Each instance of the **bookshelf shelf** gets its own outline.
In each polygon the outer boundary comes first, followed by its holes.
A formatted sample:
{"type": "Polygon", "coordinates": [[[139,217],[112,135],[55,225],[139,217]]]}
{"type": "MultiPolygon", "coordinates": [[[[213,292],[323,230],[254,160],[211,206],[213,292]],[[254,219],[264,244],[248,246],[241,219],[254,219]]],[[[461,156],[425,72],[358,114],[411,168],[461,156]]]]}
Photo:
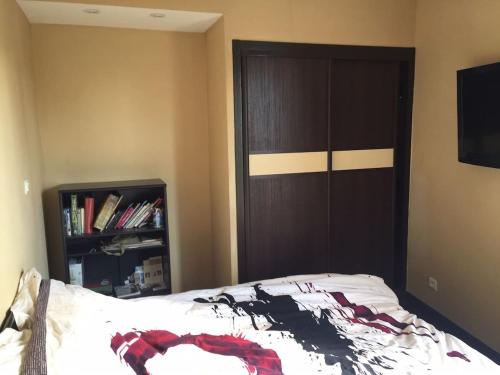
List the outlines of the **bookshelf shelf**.
{"type": "Polygon", "coordinates": [[[143,234],[156,233],[164,231],[166,229],[163,227],[159,228],[146,228],[124,229],[119,229],[100,232],[94,232],[89,234],[75,235],[70,235],[72,236],[65,235],[66,241],[94,238],[94,239],[99,238],[112,237],[117,235],[138,234],[143,234]]]}
{"type": "MultiPolygon", "coordinates": [[[[98,251],[90,252],[82,252],[68,253],[67,256],[75,258],[89,256],[102,256],[100,255],[109,256],[113,256],[106,253],[101,250],[96,250],[98,251]]],[[[163,249],[167,247],[167,245],[163,244],[161,245],[142,247],[136,248],[126,249],[124,255],[126,254],[130,254],[136,252],[145,252],[150,250],[163,249]]]]}
{"type": "MultiPolygon", "coordinates": [[[[167,193],[166,184],[160,179],[125,181],[60,185],[55,190],[57,197],[47,208],[56,214],[56,220],[52,220],[50,231],[58,234],[55,243],[50,243],[48,247],[50,270],[50,277],[67,283],[71,283],[70,270],[70,262],[73,273],[75,261],[78,265],[77,270],[82,273],[81,282],[84,286],[106,285],[120,286],[135,273],[137,267],[143,267],[144,271],[154,263],[159,271],[159,280],[163,282],[153,284],[164,288],[154,291],[150,289],[133,298],[149,295],[163,295],[171,293],[170,274],[170,259],[167,206],[167,193]],[[130,207],[137,208],[137,221],[132,220],[130,226],[140,225],[142,217],[145,226],[138,228],[96,230],[91,226],[78,224],[76,232],[72,219],[68,222],[67,218],[68,210],[72,212],[83,208],[83,214],[87,213],[86,207],[89,200],[93,202],[93,222],[83,215],[85,222],[95,224],[101,210],[111,196],[117,197],[118,204],[114,205],[111,212],[114,216],[109,216],[106,226],[113,228],[117,227],[112,220],[125,214],[130,207]],[[106,254],[100,247],[109,244],[118,235],[120,239],[127,236],[138,236],[143,242],[148,239],[155,240],[151,245],[128,249],[120,256],[106,254]],[[164,224],[159,227],[153,226],[153,213],[156,209],[157,224],[164,224]],[[83,226],[88,233],[91,227],[93,232],[84,234],[83,226]]],[[[109,295],[109,291],[101,292],[109,295]]]]}
{"type": "Polygon", "coordinates": [[[159,296],[164,295],[166,294],[164,290],[152,291],[154,290],[141,290],[140,295],[139,295],[132,297],[126,297],[122,299],[144,298],[143,297],[159,296]]]}

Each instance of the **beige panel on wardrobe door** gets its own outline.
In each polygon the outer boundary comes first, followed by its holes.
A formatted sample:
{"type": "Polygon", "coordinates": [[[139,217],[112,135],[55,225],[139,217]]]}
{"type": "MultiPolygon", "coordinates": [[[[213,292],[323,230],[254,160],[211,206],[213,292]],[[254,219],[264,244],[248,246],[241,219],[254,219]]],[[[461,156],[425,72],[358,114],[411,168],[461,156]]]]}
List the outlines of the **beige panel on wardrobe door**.
{"type": "Polygon", "coordinates": [[[363,169],[384,168],[394,167],[394,150],[392,149],[377,149],[359,150],[337,151],[332,151],[332,171],[363,169]]]}
{"type": "Polygon", "coordinates": [[[328,154],[325,150],[321,152],[310,152],[288,153],[258,154],[249,155],[249,176],[285,174],[300,173],[323,172],[327,172],[327,158],[328,154]]]}

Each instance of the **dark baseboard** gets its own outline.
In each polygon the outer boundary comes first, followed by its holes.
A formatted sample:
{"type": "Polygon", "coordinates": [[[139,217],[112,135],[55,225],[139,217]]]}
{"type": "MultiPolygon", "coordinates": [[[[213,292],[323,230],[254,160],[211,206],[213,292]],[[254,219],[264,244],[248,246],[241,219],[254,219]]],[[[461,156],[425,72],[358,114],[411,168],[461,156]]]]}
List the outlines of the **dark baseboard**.
{"type": "MultiPolygon", "coordinates": [[[[500,354],[496,351],[475,337],[431,307],[406,291],[396,291],[401,306],[412,313],[420,317],[440,330],[452,334],[496,363],[500,365],[500,354]]],[[[496,325],[494,329],[498,328],[496,325]]]]}
{"type": "Polygon", "coordinates": [[[5,317],[0,326],[0,332],[2,332],[7,328],[12,328],[18,330],[14,317],[14,316],[10,310],[8,310],[5,317]]]}

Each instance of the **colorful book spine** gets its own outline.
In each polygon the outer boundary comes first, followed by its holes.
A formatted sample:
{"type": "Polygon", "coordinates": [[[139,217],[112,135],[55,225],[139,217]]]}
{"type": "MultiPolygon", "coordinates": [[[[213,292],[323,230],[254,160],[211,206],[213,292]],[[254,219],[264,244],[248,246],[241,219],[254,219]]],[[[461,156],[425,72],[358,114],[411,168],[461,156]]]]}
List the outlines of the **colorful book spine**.
{"type": "Polygon", "coordinates": [[[77,218],[76,231],[76,235],[81,235],[82,233],[82,222],[81,209],[78,208],[76,214],[77,218]]]}
{"type": "Polygon", "coordinates": [[[74,235],[78,235],[78,227],[79,229],[78,222],[78,208],[77,195],[75,194],[71,194],[71,222],[72,234],[74,235]]]}
{"type": "Polygon", "coordinates": [[[94,205],[95,199],[92,197],[86,197],[85,200],[85,212],[84,229],[84,233],[87,234],[91,234],[92,232],[92,226],[94,219],[94,205]]]}
{"type": "Polygon", "coordinates": [[[79,208],[79,214],[80,222],[79,220],[80,228],[80,235],[84,234],[85,232],[85,210],[82,206],[82,208],[79,208]]]}
{"type": "Polygon", "coordinates": [[[162,199],[159,197],[156,201],[151,204],[150,204],[148,209],[136,223],[134,227],[141,227],[145,225],[149,219],[156,208],[160,206],[162,199]]]}
{"type": "Polygon", "coordinates": [[[116,225],[115,224],[115,229],[121,229],[126,221],[128,219],[131,214],[133,210],[133,203],[131,203],[123,213],[121,217],[119,219],[116,225]]]}
{"type": "Polygon", "coordinates": [[[116,211],[109,220],[105,228],[105,230],[109,230],[114,229],[115,226],[118,220],[122,213],[121,209],[120,211],[116,211]]]}
{"type": "Polygon", "coordinates": [[[133,225],[134,228],[138,227],[146,217],[151,210],[153,206],[153,203],[149,203],[143,211],[136,220],[133,225]]]}
{"type": "Polygon", "coordinates": [[[71,216],[71,211],[69,208],[65,208],[63,211],[64,223],[65,233],[67,236],[71,236],[72,235],[71,216]]]}
{"type": "Polygon", "coordinates": [[[142,207],[142,204],[138,203],[137,204],[134,209],[130,216],[126,221],[123,226],[123,228],[127,229],[129,228],[129,224],[135,217],[135,216],[142,207]]]}
{"type": "Polygon", "coordinates": [[[147,208],[149,204],[148,201],[144,201],[141,205],[139,209],[130,220],[126,225],[126,228],[133,228],[138,219],[139,219],[147,208]]]}

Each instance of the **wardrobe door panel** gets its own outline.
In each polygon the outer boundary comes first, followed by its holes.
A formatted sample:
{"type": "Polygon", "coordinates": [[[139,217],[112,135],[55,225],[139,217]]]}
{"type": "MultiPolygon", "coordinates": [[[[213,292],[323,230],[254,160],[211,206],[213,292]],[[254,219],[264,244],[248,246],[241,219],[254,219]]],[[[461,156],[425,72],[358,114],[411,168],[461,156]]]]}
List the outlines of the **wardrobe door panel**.
{"type": "Polygon", "coordinates": [[[333,65],[332,84],[332,117],[333,121],[331,134],[332,150],[339,150],[370,149],[377,148],[383,149],[394,147],[394,127],[396,122],[399,78],[399,64],[396,62],[336,60],[333,65]]]}
{"type": "Polygon", "coordinates": [[[336,171],[332,173],[331,196],[332,217],[331,222],[331,231],[333,252],[330,258],[330,270],[334,272],[352,274],[360,273],[371,274],[383,277],[387,285],[393,285],[394,279],[394,258],[393,197],[394,185],[393,168],[336,171]]]}
{"type": "Polygon", "coordinates": [[[355,60],[337,60],[333,63],[332,74],[332,111],[331,142],[333,153],[332,157],[331,188],[331,244],[330,271],[342,273],[362,273],[380,276],[390,285],[394,285],[394,264],[395,260],[394,245],[394,194],[395,190],[394,169],[394,143],[398,112],[399,82],[399,66],[398,62],[355,60]]]}
{"type": "Polygon", "coordinates": [[[328,81],[329,61],[325,59],[315,59],[260,56],[251,56],[246,58],[245,66],[246,76],[246,82],[248,147],[249,153],[300,152],[315,151],[325,151],[328,147],[328,81]]]}
{"type": "Polygon", "coordinates": [[[328,246],[328,174],[324,172],[249,177],[249,212],[247,235],[246,254],[247,280],[255,280],[299,274],[326,272],[328,264],[327,258],[328,246]]]}

